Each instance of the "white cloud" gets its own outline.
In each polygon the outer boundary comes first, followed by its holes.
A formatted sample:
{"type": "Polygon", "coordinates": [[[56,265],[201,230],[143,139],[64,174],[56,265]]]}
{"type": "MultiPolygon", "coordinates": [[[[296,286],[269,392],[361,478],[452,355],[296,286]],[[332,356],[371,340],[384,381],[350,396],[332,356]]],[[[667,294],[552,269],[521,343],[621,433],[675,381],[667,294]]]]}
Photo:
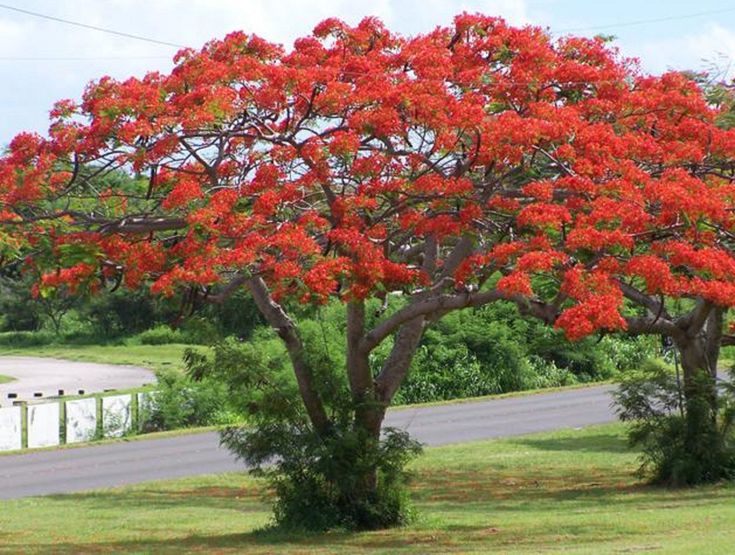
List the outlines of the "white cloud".
{"type": "MultiPolygon", "coordinates": [[[[706,69],[712,62],[716,62],[721,69],[725,69],[728,64],[735,64],[735,32],[728,29],[718,24],[711,24],[704,27],[702,31],[685,35],[680,37],[649,41],[645,41],[637,45],[623,44],[625,53],[639,57],[645,69],[656,74],[670,69],[679,70],[693,70],[700,71],[706,69]]],[[[728,77],[732,78],[735,73],[734,68],[729,67],[728,77]]]]}

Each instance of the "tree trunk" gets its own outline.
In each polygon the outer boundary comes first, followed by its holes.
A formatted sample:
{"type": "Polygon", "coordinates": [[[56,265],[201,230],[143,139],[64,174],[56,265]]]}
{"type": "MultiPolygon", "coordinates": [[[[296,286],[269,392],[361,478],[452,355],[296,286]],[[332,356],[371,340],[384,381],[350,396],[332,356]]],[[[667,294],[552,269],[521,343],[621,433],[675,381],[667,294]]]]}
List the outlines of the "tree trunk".
{"type": "Polygon", "coordinates": [[[347,371],[351,394],[355,412],[354,421],[356,428],[365,432],[367,437],[375,440],[379,439],[380,431],[385,412],[385,408],[376,397],[375,386],[369,364],[369,353],[363,347],[362,341],[365,329],[365,307],[363,301],[351,301],[347,307],[347,371]]]}
{"type": "Polygon", "coordinates": [[[702,333],[696,337],[677,341],[676,345],[680,355],[683,375],[682,391],[685,417],[687,421],[688,435],[693,439],[695,435],[703,431],[703,426],[716,423],[717,417],[717,388],[716,384],[717,368],[717,357],[720,349],[714,349],[708,339],[707,334],[702,333]]]}

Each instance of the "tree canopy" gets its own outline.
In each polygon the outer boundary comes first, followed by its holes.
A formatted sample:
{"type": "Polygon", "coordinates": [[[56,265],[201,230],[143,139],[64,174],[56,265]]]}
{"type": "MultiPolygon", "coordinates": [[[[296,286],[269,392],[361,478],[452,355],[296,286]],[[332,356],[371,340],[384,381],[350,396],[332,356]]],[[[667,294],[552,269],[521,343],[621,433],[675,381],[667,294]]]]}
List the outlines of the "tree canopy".
{"type": "MultiPolygon", "coordinates": [[[[603,40],[566,37],[553,42],[540,28],[514,28],[495,18],[461,15],[453,26],[408,39],[392,34],[373,18],[351,28],[335,19],[322,22],[311,36],[297,40],[291,53],[254,36],[236,32],[197,51],[181,50],[171,75],[152,74],[119,82],[106,77],[89,86],[81,102],[63,101],[55,105],[48,139],[24,133],[15,138],[1,163],[3,222],[34,222],[30,233],[49,232],[57,252],[74,252],[44,278],[44,284],[82,283],[103,265],[108,277],[123,271],[128,286],[152,276],[154,291],[171,294],[178,285],[207,287],[259,276],[275,297],[320,303],[335,295],[349,302],[396,291],[424,297],[424,307],[395,319],[396,325],[415,315],[434,313],[439,297],[447,308],[484,301],[470,299],[496,271],[504,271],[497,293],[533,298],[530,275],[555,271],[560,294],[554,303],[563,309],[557,323],[573,338],[601,329],[621,329],[632,323],[621,316],[624,295],[635,296],[631,283],[642,282],[645,293],[701,298],[724,307],[735,302],[735,262],[723,244],[731,229],[733,132],[715,126],[716,114],[691,78],[673,72],[657,78],[640,74],[632,61],[620,58],[603,40]],[[145,186],[125,187],[98,177],[120,168],[147,177],[145,186]]],[[[368,341],[373,344],[397,328],[388,324],[368,341]]]]}

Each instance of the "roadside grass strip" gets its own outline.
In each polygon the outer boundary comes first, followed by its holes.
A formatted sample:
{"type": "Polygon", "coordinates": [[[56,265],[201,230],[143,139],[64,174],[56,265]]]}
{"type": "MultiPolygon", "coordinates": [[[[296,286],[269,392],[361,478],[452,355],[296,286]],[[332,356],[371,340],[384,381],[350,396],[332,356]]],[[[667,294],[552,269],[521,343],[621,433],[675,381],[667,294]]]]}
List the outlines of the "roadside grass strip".
{"type": "Polygon", "coordinates": [[[356,553],[606,553],[637,552],[730,554],[735,541],[735,485],[726,484],[681,490],[645,486],[636,476],[637,454],[627,448],[622,424],[599,426],[429,449],[413,466],[415,476],[411,491],[419,516],[414,523],[403,528],[375,532],[310,534],[287,532],[270,526],[269,494],[263,482],[241,472],[150,483],[93,492],[5,501],[0,516],[0,553],[253,553],[333,554],[356,553]]]}

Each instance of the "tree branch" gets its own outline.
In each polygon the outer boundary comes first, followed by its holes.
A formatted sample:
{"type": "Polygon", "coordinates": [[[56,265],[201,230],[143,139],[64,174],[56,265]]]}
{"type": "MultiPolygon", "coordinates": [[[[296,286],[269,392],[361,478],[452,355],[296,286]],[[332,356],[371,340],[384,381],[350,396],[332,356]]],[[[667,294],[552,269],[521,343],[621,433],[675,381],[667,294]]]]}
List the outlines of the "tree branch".
{"type": "Polygon", "coordinates": [[[507,298],[495,290],[482,292],[437,295],[412,303],[401,309],[375,327],[363,338],[361,347],[364,352],[369,353],[388,336],[394,332],[402,325],[417,318],[430,315],[437,312],[480,306],[498,300],[507,298]]]}
{"type": "Polygon", "coordinates": [[[247,284],[253,296],[256,305],[267,321],[276,331],[283,341],[289,354],[296,377],[299,390],[309,417],[317,432],[321,435],[326,435],[331,427],[323,403],[314,383],[312,372],[305,359],[305,349],[294,323],[278,303],[274,301],[264,281],[259,277],[247,279],[247,284]]]}

